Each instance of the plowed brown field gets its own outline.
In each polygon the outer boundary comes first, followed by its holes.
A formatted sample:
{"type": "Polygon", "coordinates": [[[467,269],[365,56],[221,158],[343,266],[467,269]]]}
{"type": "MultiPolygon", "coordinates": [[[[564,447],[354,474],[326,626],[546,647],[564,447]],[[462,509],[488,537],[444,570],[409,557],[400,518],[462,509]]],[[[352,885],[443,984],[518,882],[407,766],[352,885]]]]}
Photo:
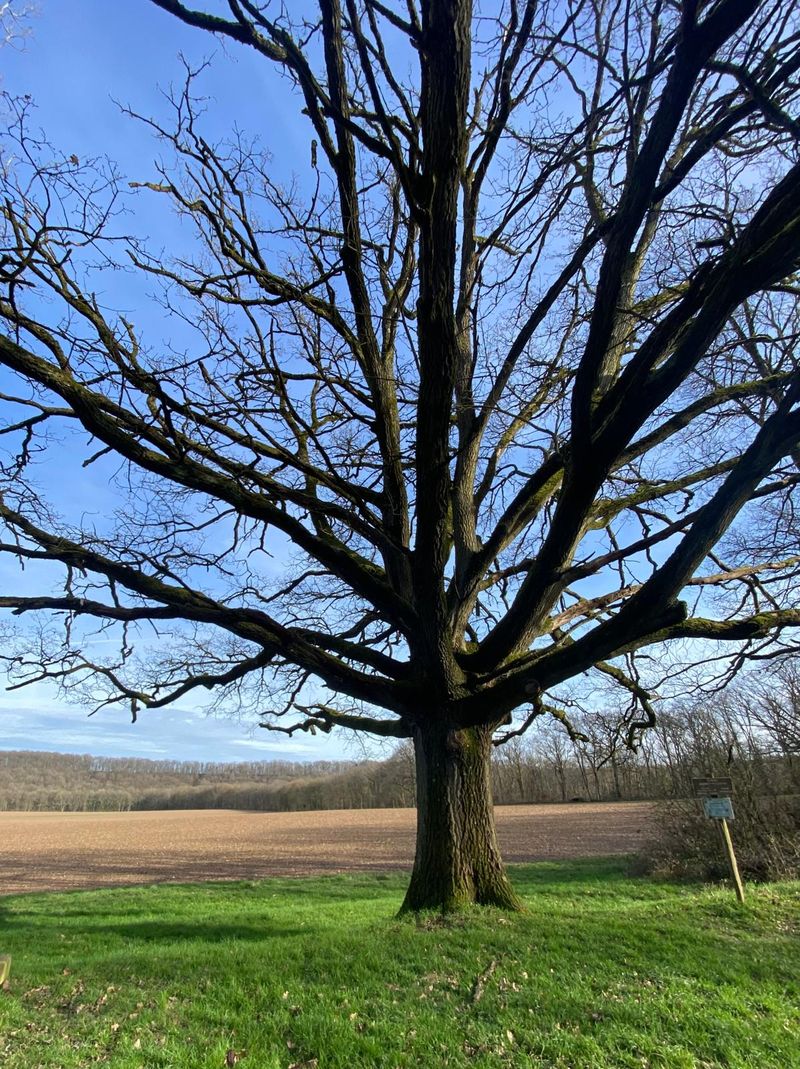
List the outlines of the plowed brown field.
{"type": "MultiPolygon", "coordinates": [[[[209,810],[114,813],[0,813],[0,894],[176,881],[248,879],[272,876],[297,876],[354,871],[385,871],[409,868],[413,859],[415,810],[367,810],[273,813],[209,810]]],[[[499,838],[506,861],[521,862],[629,853],[638,850],[652,826],[652,806],[645,803],[502,806],[496,810],[499,838]]]]}

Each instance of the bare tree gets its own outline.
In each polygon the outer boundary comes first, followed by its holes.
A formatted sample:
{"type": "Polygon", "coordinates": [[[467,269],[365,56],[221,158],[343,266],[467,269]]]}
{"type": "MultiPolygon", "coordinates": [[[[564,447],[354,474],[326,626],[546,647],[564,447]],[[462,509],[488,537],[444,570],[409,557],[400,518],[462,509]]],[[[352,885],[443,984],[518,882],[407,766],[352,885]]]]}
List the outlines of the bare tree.
{"type": "Polygon", "coordinates": [[[0,0],[0,46],[18,43],[22,39],[27,36],[29,30],[28,21],[33,13],[33,7],[29,4],[16,3],[12,0],[0,0]]]}
{"type": "Polygon", "coordinates": [[[797,760],[800,756],[800,671],[795,661],[788,661],[779,665],[774,673],[759,680],[742,695],[740,701],[742,715],[764,735],[767,741],[764,747],[770,757],[779,756],[785,760],[797,781],[798,775],[797,760]]]}
{"type": "Polygon", "coordinates": [[[133,715],[207,688],[260,713],[265,725],[288,733],[343,728],[414,741],[419,837],[406,908],[450,908],[470,901],[516,906],[495,839],[489,782],[490,748],[547,715],[570,721],[550,692],[587,673],[618,689],[631,704],[625,732],[631,744],[653,719],[651,692],[662,672],[658,658],[708,660],[727,678],[749,657],[774,650],[800,621],[794,600],[799,557],[745,537],[755,514],[782,530],[800,477],[800,380],[797,357],[800,244],[800,30],[796,5],[762,0],[641,0],[622,6],[595,0],[505,0],[494,14],[473,12],[470,0],[320,0],[300,5],[228,0],[228,15],[152,0],[169,17],[254,52],[289,79],[309,129],[306,174],[288,186],[275,180],[267,155],[237,132],[216,145],[204,138],[189,76],[169,119],[147,118],[171,156],[139,190],[167,200],[194,230],[195,242],[173,257],[117,236],[118,178],[109,166],[55,156],[31,135],[18,104],[4,181],[0,358],[6,411],[2,549],[35,575],[43,567],[41,594],[7,594],[0,605],[64,620],[61,634],[45,625],[13,665],[19,677],[95,687],[96,704],[129,703],[133,715]],[[57,517],[35,482],[36,462],[70,430],[127,500],[112,523],[57,517]],[[163,307],[182,331],[174,344],[150,345],[130,316],[111,312],[95,294],[98,274],[123,261],[162,285],[163,307]],[[93,657],[87,621],[121,638],[118,657],[93,657]],[[290,559],[277,579],[270,552],[290,559]],[[55,566],[63,567],[63,589],[50,587],[55,566]]]}

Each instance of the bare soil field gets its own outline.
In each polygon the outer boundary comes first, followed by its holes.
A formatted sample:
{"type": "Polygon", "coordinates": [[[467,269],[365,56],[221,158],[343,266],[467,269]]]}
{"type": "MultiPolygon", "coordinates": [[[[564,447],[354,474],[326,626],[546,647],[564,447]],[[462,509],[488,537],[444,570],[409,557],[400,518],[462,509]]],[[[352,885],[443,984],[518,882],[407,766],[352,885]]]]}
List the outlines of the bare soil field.
{"type": "MultiPolygon", "coordinates": [[[[410,869],[414,853],[415,811],[378,809],[280,813],[207,810],[111,813],[0,813],[0,894],[101,887],[171,881],[184,882],[410,869]]],[[[499,837],[505,860],[512,862],[566,859],[636,852],[646,839],[652,826],[652,805],[644,803],[499,806],[496,811],[499,837]]]]}

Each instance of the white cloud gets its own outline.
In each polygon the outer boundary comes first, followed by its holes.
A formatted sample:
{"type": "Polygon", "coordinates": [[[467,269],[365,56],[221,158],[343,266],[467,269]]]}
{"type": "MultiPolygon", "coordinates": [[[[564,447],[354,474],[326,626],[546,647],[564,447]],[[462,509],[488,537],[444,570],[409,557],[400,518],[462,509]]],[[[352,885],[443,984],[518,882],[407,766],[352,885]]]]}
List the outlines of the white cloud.
{"type": "Polygon", "coordinates": [[[313,747],[305,743],[293,742],[271,742],[253,738],[246,738],[231,741],[231,746],[243,747],[285,753],[308,754],[313,754],[313,747]]]}
{"type": "Polygon", "coordinates": [[[209,716],[200,710],[182,706],[171,709],[141,711],[135,725],[125,709],[103,709],[90,718],[86,709],[66,704],[49,687],[41,685],[18,692],[0,693],[0,750],[33,750],[116,756],[230,762],[250,759],[254,754],[294,760],[335,759],[347,757],[338,738],[293,740],[265,737],[255,725],[232,718],[209,716]]]}

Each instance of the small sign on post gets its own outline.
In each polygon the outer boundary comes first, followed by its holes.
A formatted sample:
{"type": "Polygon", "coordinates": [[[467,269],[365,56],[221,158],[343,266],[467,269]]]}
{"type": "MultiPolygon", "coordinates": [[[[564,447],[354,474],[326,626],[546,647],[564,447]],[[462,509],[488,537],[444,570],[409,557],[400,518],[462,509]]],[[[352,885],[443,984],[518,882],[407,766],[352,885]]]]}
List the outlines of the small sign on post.
{"type": "Polygon", "coordinates": [[[717,821],[727,856],[732,879],[738,900],[744,903],[744,890],[727,822],[734,819],[734,814],[731,796],[733,792],[731,777],[720,778],[699,778],[693,779],[695,795],[703,800],[704,811],[706,816],[717,821]]]}
{"type": "Polygon", "coordinates": [[[732,785],[732,779],[729,777],[722,777],[718,778],[694,778],[692,782],[696,796],[701,797],[729,797],[733,794],[732,785]]]}
{"type": "Polygon", "coordinates": [[[731,799],[727,797],[708,797],[703,800],[704,813],[707,817],[720,820],[734,820],[734,813],[731,799]]]}

